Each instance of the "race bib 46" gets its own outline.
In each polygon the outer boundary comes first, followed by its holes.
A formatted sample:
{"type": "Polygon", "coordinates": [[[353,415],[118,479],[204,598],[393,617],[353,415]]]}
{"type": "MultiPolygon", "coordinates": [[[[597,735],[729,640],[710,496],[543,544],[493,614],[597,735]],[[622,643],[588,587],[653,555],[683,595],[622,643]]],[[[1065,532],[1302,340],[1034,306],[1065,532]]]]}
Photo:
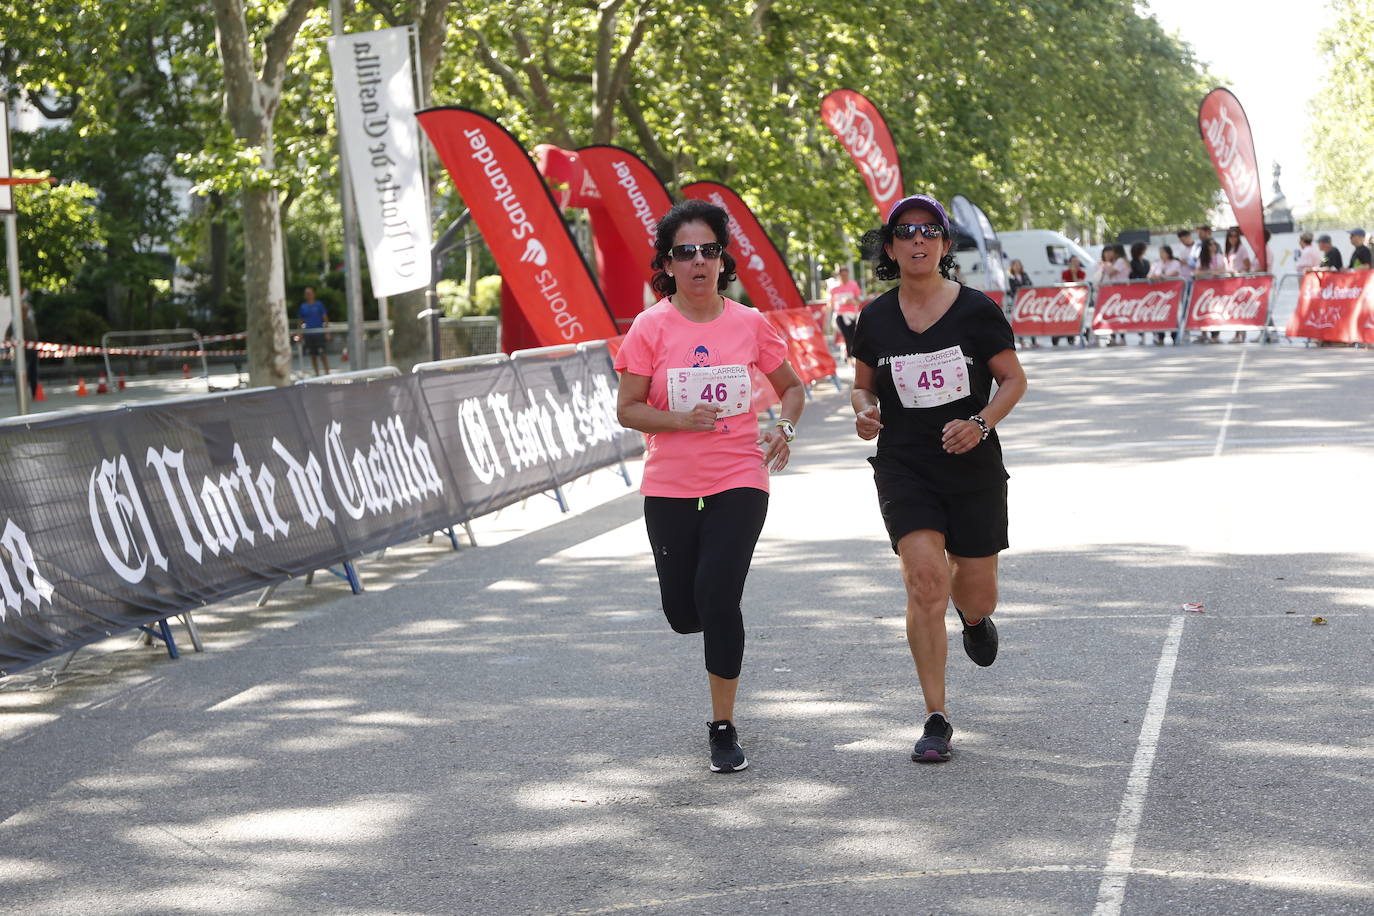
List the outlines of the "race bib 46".
{"type": "Polygon", "coordinates": [[[740,364],[706,367],[672,368],[667,371],[669,409],[673,412],[690,413],[699,403],[722,408],[721,418],[749,412],[751,403],[751,384],[747,367],[740,364]]]}

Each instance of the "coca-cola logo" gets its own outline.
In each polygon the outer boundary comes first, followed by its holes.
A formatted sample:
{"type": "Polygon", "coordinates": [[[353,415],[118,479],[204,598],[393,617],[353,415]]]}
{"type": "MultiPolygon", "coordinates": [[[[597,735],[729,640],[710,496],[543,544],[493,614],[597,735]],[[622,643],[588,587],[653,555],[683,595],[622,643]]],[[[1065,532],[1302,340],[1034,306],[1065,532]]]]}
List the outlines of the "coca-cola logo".
{"type": "Polygon", "coordinates": [[[1192,312],[1194,319],[1212,321],[1257,321],[1265,303],[1267,290],[1259,286],[1242,285],[1230,290],[1222,290],[1208,286],[1194,297],[1192,312]]]}
{"type": "Polygon", "coordinates": [[[1113,292],[1097,307],[1097,315],[1101,320],[1137,323],[1176,322],[1179,289],[1151,289],[1140,294],[1113,292]]]}
{"type": "Polygon", "coordinates": [[[854,98],[846,95],[841,104],[826,107],[823,113],[827,124],[837,135],[858,166],[881,209],[894,202],[901,192],[900,166],[897,162],[889,160],[876,136],[876,128],[869,115],[858,109],[854,98]]]}
{"type": "Polygon", "coordinates": [[[1255,199],[1259,189],[1259,179],[1252,152],[1244,148],[1250,145],[1247,137],[1242,140],[1240,127],[1230,113],[1226,102],[1222,101],[1218,106],[1216,116],[1202,121],[1203,132],[1210,152],[1227,190],[1234,208],[1238,209],[1247,206],[1255,199]]]}
{"type": "Polygon", "coordinates": [[[1087,291],[1083,288],[1070,288],[1057,289],[1031,289],[1021,293],[1015,302],[1013,312],[1014,320],[1046,323],[1078,321],[1086,302],[1087,291]]]}

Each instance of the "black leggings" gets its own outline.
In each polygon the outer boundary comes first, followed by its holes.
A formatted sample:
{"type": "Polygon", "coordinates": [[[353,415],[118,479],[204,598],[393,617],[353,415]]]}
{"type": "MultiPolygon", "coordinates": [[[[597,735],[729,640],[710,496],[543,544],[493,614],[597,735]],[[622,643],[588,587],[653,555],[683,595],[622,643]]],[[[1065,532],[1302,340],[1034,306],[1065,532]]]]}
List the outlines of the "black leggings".
{"type": "Polygon", "coordinates": [[[673,630],[681,634],[704,633],[705,666],[709,673],[728,680],[740,676],[744,643],[744,629],[740,603],[753,552],[767,514],[768,493],[754,488],[736,488],[701,498],[645,497],[644,516],[657,570],[664,613],[673,630]]]}

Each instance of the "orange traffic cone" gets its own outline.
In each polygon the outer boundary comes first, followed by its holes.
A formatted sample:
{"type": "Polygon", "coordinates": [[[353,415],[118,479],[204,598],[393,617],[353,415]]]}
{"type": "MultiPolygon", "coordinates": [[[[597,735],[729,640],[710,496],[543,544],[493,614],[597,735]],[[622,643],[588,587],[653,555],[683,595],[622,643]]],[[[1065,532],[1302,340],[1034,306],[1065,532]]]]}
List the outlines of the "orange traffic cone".
{"type": "Polygon", "coordinates": [[[97,394],[105,394],[109,393],[106,376],[103,372],[99,377],[98,385],[96,391],[97,394]]]}
{"type": "Polygon", "coordinates": [[[191,377],[190,369],[189,364],[183,364],[183,379],[190,379],[191,377]]]}
{"type": "Polygon", "coordinates": [[[36,402],[46,401],[47,399],[41,382],[37,382],[33,399],[36,402]]]}
{"type": "Polygon", "coordinates": [[[84,378],[79,379],[79,381],[76,396],[81,397],[87,396],[88,394],[84,378]]]}
{"type": "Polygon", "coordinates": [[[126,390],[126,385],[125,376],[121,373],[118,377],[118,390],[122,391],[126,390]]]}

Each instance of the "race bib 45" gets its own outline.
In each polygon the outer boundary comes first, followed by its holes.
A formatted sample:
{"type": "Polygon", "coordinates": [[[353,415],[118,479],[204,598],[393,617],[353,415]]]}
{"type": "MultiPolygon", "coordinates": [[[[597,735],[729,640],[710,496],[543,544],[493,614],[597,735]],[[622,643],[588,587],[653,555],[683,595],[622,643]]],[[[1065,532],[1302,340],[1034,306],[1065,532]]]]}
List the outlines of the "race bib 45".
{"type": "Polygon", "coordinates": [[[966,397],[970,392],[967,365],[960,346],[956,345],[936,352],[893,357],[890,362],[893,380],[901,403],[906,408],[931,408],[966,397]]]}

